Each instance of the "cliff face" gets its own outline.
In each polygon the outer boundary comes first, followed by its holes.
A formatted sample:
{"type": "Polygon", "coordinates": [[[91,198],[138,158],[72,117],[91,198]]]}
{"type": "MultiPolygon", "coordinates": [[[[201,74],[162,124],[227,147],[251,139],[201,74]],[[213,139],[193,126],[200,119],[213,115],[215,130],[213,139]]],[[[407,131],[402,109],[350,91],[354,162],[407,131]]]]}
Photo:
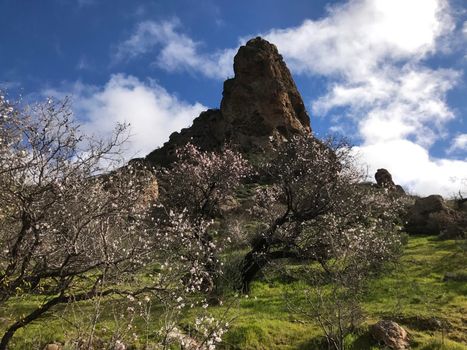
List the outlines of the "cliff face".
{"type": "Polygon", "coordinates": [[[310,121],[301,97],[290,73],[276,47],[272,44],[259,37],[249,41],[240,48],[234,59],[234,78],[225,81],[220,109],[211,109],[201,113],[199,117],[194,120],[192,126],[172,134],[169,139],[162,147],[152,152],[145,158],[153,164],[168,165],[173,159],[175,150],[189,141],[204,150],[219,150],[226,144],[236,147],[243,152],[253,153],[266,151],[274,145],[295,134],[311,133],[310,121]]]}

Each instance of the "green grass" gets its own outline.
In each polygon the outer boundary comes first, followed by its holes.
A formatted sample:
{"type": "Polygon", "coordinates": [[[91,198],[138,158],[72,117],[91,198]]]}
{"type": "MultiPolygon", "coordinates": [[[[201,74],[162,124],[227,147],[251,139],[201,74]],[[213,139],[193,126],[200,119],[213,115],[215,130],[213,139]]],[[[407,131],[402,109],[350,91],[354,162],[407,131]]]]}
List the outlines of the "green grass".
{"type": "MultiPolygon", "coordinates": [[[[443,281],[445,272],[452,272],[465,273],[467,269],[467,255],[459,249],[459,243],[454,241],[439,241],[434,238],[422,237],[410,239],[403,256],[395,269],[391,273],[372,282],[369,289],[369,294],[365,303],[365,308],[372,317],[383,316],[397,318],[401,320],[419,318],[426,319],[434,317],[451,324],[450,337],[467,342],[467,282],[443,281]]],[[[411,326],[415,322],[406,322],[411,326]]]]}
{"type": "MultiPolygon", "coordinates": [[[[382,318],[394,319],[408,330],[414,349],[425,350],[467,350],[467,282],[443,281],[445,272],[467,273],[467,255],[456,241],[439,241],[431,237],[411,237],[399,262],[383,275],[371,282],[363,303],[367,321],[353,334],[347,337],[349,348],[355,350],[378,349],[368,334],[368,326],[382,318]],[[447,325],[444,330],[431,328],[430,321],[433,317],[447,325]]],[[[228,312],[228,318],[233,320],[229,331],[224,337],[223,349],[323,349],[322,332],[314,322],[290,311],[288,307],[290,299],[295,297],[295,292],[303,288],[303,283],[299,281],[285,281],[279,278],[264,278],[254,282],[249,297],[224,297],[224,305],[236,300],[228,312]]],[[[92,305],[84,303],[69,309],[62,308],[54,316],[50,316],[18,332],[11,349],[40,349],[45,343],[53,341],[63,341],[71,334],[69,321],[85,323],[92,305]],[[59,316],[65,314],[68,322],[59,316]]],[[[4,327],[9,318],[26,312],[40,302],[40,298],[29,296],[13,300],[6,308],[0,309],[0,327],[4,327]]],[[[110,302],[106,302],[107,314],[97,331],[100,335],[105,333],[104,328],[112,329],[113,316],[117,313],[110,302]]],[[[226,306],[212,307],[211,313],[220,317],[226,312],[226,306]]],[[[187,323],[193,316],[194,311],[186,316],[182,323],[187,323]]],[[[154,310],[153,319],[157,319],[158,310],[154,310]]],[[[143,327],[143,323],[137,323],[136,327],[143,327]]]]}
{"type": "MultiPolygon", "coordinates": [[[[383,317],[395,319],[408,330],[412,337],[414,349],[467,349],[467,283],[451,281],[443,282],[445,272],[467,273],[467,256],[456,241],[440,241],[432,237],[411,237],[399,262],[387,273],[371,282],[363,304],[368,319],[360,334],[351,336],[348,340],[355,349],[371,349],[372,345],[365,328],[383,317]],[[425,322],[433,317],[451,326],[444,333],[444,347],[440,347],[443,337],[443,330],[427,329],[425,322]]],[[[320,349],[319,340],[322,334],[319,328],[311,321],[289,312],[285,295],[293,295],[293,291],[301,288],[300,282],[282,283],[274,279],[254,282],[248,299],[243,298],[238,308],[233,311],[237,318],[226,340],[226,348],[237,349],[320,349]]]]}

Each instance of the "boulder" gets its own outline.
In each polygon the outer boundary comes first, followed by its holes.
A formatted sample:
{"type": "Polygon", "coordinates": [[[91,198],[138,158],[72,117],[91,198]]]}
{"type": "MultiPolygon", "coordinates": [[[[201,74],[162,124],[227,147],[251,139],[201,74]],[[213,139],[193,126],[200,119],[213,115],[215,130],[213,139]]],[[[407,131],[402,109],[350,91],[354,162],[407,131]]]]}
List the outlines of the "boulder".
{"type": "Polygon", "coordinates": [[[63,346],[59,343],[52,343],[45,345],[45,346],[43,350],[62,350],[63,348],[63,346]]]}
{"type": "Polygon", "coordinates": [[[245,45],[240,47],[234,59],[234,77],[225,81],[223,88],[223,96],[219,109],[210,109],[201,113],[199,117],[194,120],[192,126],[172,134],[167,142],[160,148],[147,155],[146,160],[153,165],[169,165],[174,159],[176,149],[190,142],[205,151],[222,150],[225,144],[235,148],[244,153],[261,153],[297,134],[311,134],[310,120],[299,92],[287,67],[278,51],[276,46],[261,38],[257,37],[248,41],[245,45]]]}
{"type": "Polygon", "coordinates": [[[445,202],[442,196],[438,195],[431,195],[427,197],[417,199],[412,207],[408,211],[406,219],[405,229],[408,233],[415,234],[426,234],[441,235],[440,238],[454,238],[457,236],[463,236],[465,233],[465,228],[464,224],[465,218],[461,213],[448,207],[445,202]]]}
{"type": "Polygon", "coordinates": [[[445,226],[444,226],[439,235],[439,239],[454,239],[463,238],[467,237],[467,221],[465,217],[456,212],[453,218],[446,222],[445,226]]]}
{"type": "Polygon", "coordinates": [[[387,320],[382,320],[377,323],[371,327],[370,332],[372,336],[379,344],[383,344],[391,349],[396,350],[402,350],[410,348],[409,339],[407,331],[395,322],[387,320]]]}

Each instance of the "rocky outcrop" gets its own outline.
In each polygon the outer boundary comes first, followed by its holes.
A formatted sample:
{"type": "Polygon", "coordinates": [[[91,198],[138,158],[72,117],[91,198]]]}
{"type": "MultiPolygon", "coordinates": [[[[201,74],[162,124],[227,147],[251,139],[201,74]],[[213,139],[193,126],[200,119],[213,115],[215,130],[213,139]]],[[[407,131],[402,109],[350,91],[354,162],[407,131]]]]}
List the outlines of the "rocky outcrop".
{"type": "Polygon", "coordinates": [[[402,350],[410,348],[408,334],[405,329],[395,322],[386,320],[382,320],[377,323],[371,327],[370,332],[372,336],[378,343],[383,344],[389,348],[395,350],[402,350]]]}
{"type": "Polygon", "coordinates": [[[147,209],[149,207],[156,202],[159,196],[159,184],[153,171],[149,168],[145,162],[140,159],[132,159],[128,164],[113,171],[107,174],[99,176],[98,179],[102,182],[104,190],[110,194],[114,194],[119,191],[122,184],[131,184],[135,197],[132,202],[132,205],[135,210],[140,213],[144,213],[147,209]]]}
{"type": "Polygon", "coordinates": [[[392,176],[387,169],[381,168],[380,170],[379,168],[375,174],[375,178],[378,186],[383,188],[394,187],[395,185],[392,179],[392,176]]]}
{"type": "Polygon", "coordinates": [[[405,229],[408,233],[415,234],[429,234],[440,235],[440,237],[445,239],[452,238],[461,237],[465,235],[466,225],[466,219],[462,212],[449,208],[441,195],[431,195],[427,197],[417,199],[414,204],[409,210],[407,215],[405,229]]]}
{"type": "Polygon", "coordinates": [[[375,179],[377,183],[377,187],[381,188],[385,188],[391,191],[396,192],[401,194],[405,194],[405,192],[401,185],[396,185],[393,181],[392,176],[388,170],[383,168],[377,170],[375,174],[375,179]]]}
{"type": "Polygon", "coordinates": [[[258,37],[249,41],[240,48],[234,59],[234,78],[225,81],[220,109],[211,109],[201,113],[199,117],[194,120],[192,126],[172,134],[169,139],[162,147],[152,152],[145,158],[153,164],[168,165],[173,159],[177,148],[189,142],[194,144],[203,150],[219,150],[226,144],[246,153],[264,152],[293,135],[311,133],[310,121],[300,94],[276,46],[258,37]]]}

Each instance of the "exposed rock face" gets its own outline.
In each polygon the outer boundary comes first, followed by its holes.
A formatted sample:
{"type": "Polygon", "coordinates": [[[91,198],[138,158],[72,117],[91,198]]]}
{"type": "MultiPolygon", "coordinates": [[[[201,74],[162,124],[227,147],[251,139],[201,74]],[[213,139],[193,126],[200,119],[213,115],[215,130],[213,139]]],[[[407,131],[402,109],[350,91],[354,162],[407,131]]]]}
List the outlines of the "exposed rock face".
{"type": "Polygon", "coordinates": [[[374,339],[380,343],[385,345],[391,349],[397,350],[401,350],[408,349],[410,346],[407,331],[395,322],[391,321],[383,320],[377,323],[371,327],[370,331],[374,339]]]}
{"type": "Polygon", "coordinates": [[[401,185],[397,185],[392,181],[392,176],[387,169],[382,168],[377,170],[375,174],[375,178],[377,183],[377,186],[381,188],[386,188],[392,191],[393,191],[397,192],[401,194],[405,194],[405,192],[401,185]]]}
{"type": "Polygon", "coordinates": [[[245,46],[241,46],[234,60],[234,69],[235,77],[224,82],[223,98],[219,109],[211,109],[201,113],[199,117],[194,120],[191,127],[172,134],[168,142],[148,155],[146,159],[155,164],[166,165],[173,159],[176,148],[190,142],[204,150],[217,150],[222,148],[225,143],[229,144],[244,152],[259,152],[266,151],[274,145],[295,134],[311,133],[310,121],[303,102],[290,73],[276,47],[272,44],[263,39],[258,37],[247,42],[245,46]]]}
{"type": "Polygon", "coordinates": [[[375,174],[375,177],[378,187],[388,188],[396,186],[392,179],[392,176],[387,169],[381,168],[380,170],[379,168],[375,174]]]}
{"type": "Polygon", "coordinates": [[[149,169],[146,163],[138,159],[133,159],[125,166],[119,168],[106,175],[100,176],[99,179],[104,183],[104,189],[110,193],[118,191],[118,185],[114,187],[112,177],[114,177],[124,183],[128,183],[133,182],[133,187],[135,192],[138,196],[136,201],[133,203],[133,207],[142,213],[145,212],[150,205],[156,202],[159,196],[159,185],[156,177],[153,171],[149,169]],[[138,178],[138,181],[133,181],[138,178]]]}
{"type": "Polygon", "coordinates": [[[460,212],[448,207],[445,202],[442,196],[438,195],[431,195],[427,197],[417,199],[412,208],[410,208],[408,213],[405,228],[408,233],[419,234],[432,234],[441,235],[440,238],[455,238],[465,235],[466,225],[466,217],[460,212]]]}

